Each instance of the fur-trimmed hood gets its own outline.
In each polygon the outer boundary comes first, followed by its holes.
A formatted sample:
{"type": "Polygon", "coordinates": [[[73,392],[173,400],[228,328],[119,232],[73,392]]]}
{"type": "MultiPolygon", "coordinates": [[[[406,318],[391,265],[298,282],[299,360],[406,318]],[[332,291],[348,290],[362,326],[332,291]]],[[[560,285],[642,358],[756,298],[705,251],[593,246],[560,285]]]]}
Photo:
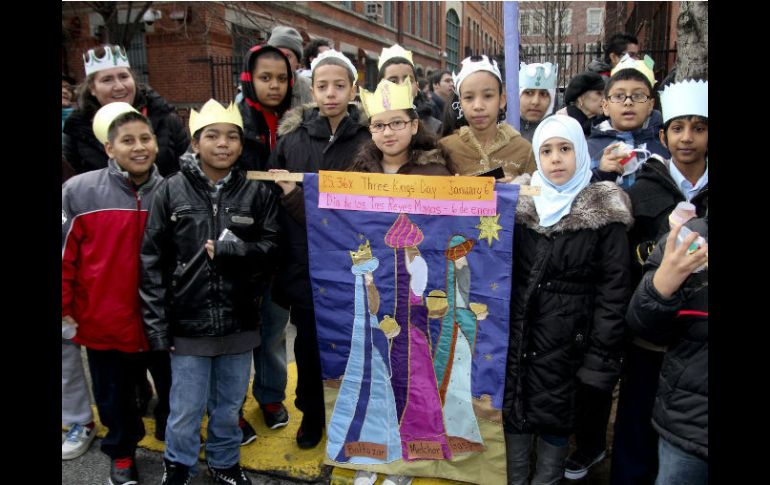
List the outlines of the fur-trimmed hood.
{"type": "MultiPolygon", "coordinates": [[[[532,196],[519,195],[516,213],[517,223],[521,223],[533,230],[544,235],[588,229],[595,230],[612,223],[621,223],[630,228],[633,223],[630,198],[616,183],[609,181],[591,183],[583,189],[574,200],[570,212],[554,225],[546,228],[539,225],[539,217],[536,211],[532,196]]],[[[531,185],[531,174],[524,174],[514,179],[512,183],[523,185],[531,185]]]]}
{"type": "MultiPolygon", "coordinates": [[[[282,136],[295,131],[305,124],[307,127],[309,123],[323,121],[328,130],[328,122],[321,120],[319,112],[317,102],[310,102],[294,108],[286,112],[279,124],[278,131],[278,136],[282,136]]],[[[348,113],[352,120],[364,126],[368,126],[368,119],[361,105],[357,102],[348,102],[348,113]]]]}

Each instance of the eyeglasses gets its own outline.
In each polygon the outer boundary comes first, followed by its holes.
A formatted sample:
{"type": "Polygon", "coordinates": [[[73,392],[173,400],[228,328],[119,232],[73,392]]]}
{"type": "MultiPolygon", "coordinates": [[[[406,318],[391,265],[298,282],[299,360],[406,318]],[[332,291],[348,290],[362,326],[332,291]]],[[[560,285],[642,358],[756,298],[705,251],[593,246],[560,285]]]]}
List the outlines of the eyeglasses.
{"type": "Polygon", "coordinates": [[[615,103],[625,103],[626,99],[631,98],[632,102],[637,103],[646,103],[651,97],[645,94],[641,93],[634,93],[631,95],[627,95],[623,93],[617,93],[606,97],[610,102],[615,103]]]}
{"type": "Polygon", "coordinates": [[[374,123],[369,125],[369,131],[372,133],[379,133],[384,131],[386,127],[390,127],[391,131],[399,131],[405,128],[406,126],[411,120],[406,121],[401,119],[397,119],[387,123],[374,123]]]}

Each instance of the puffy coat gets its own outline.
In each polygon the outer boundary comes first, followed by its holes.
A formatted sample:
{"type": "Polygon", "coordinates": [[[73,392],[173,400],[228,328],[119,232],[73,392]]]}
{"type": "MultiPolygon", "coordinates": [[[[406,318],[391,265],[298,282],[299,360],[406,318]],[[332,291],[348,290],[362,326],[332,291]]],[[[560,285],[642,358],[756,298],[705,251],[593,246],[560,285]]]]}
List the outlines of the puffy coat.
{"type": "MultiPolygon", "coordinates": [[[[360,147],[372,138],[366,126],[366,117],[356,104],[348,105],[348,115],[341,121],[333,135],[327,118],[320,116],[317,106],[311,103],[287,112],[278,128],[279,142],[270,159],[270,167],[301,173],[316,173],[320,170],[347,170],[360,147]]],[[[285,232],[285,242],[282,242],[279,270],[274,283],[273,294],[276,301],[311,309],[313,304],[309,275],[307,238],[304,215],[304,194],[300,186],[293,191],[281,197],[280,223],[285,232]]]]}
{"type": "MultiPolygon", "coordinates": [[[[177,114],[174,106],[169,104],[158,94],[149,88],[138,88],[134,107],[149,119],[156,137],[159,150],[157,155],[156,164],[161,175],[165,177],[179,170],[179,157],[186,152],[190,144],[190,139],[187,128],[177,114]]],[[[106,167],[108,158],[102,143],[97,140],[93,132],[92,123],[95,112],[79,108],[68,117],[64,124],[63,152],[68,163],[70,163],[77,173],[81,173],[106,167]]]]}
{"type": "Polygon", "coordinates": [[[114,160],[109,160],[107,168],[88,172],[69,179],[62,187],[62,316],[71,315],[79,325],[74,342],[99,350],[118,350],[124,352],[140,352],[148,349],[143,329],[141,305],[138,293],[140,274],[140,257],[139,253],[149,208],[156,190],[162,179],[154,167],[148,180],[137,190],[114,160]]]}
{"type": "MultiPolygon", "coordinates": [[[[626,232],[632,221],[629,202],[625,193],[613,182],[600,182],[586,187],[574,200],[570,213],[553,226],[546,228],[540,226],[532,197],[520,195],[516,215],[509,343],[503,413],[505,428],[510,431],[570,434],[576,423],[576,394],[579,382],[607,392],[612,390],[620,373],[620,357],[624,332],[624,319],[629,292],[628,247],[626,232]]],[[[521,184],[529,184],[530,176],[524,175],[515,180],[521,184]]]]}
{"type": "MultiPolygon", "coordinates": [[[[708,269],[690,275],[679,290],[670,299],[663,298],[652,285],[652,278],[660,264],[665,251],[665,239],[662,238],[645,265],[646,272],[628,307],[627,321],[632,330],[638,333],[641,337],[660,345],[667,345],[668,349],[664,356],[653,413],[653,426],[664,439],[686,451],[708,460],[708,269]]],[[[708,220],[700,218],[688,221],[687,226],[708,240],[708,220]]]]}
{"type": "Polygon", "coordinates": [[[172,343],[172,337],[218,337],[255,329],[259,321],[260,298],[268,282],[267,276],[271,271],[279,228],[276,221],[277,200],[264,182],[248,181],[242,171],[233,171],[230,178],[219,191],[213,204],[209,195],[208,180],[196,169],[197,158],[188,153],[182,159],[182,170],[165,180],[158,188],[153,208],[148,219],[141,253],[142,269],[141,295],[144,305],[144,320],[148,341],[153,350],[167,349],[172,343]],[[211,261],[203,245],[209,239],[215,240],[215,256],[211,261]],[[223,229],[229,229],[241,241],[219,241],[223,229]]]}
{"type": "Polygon", "coordinates": [[[484,150],[468,126],[463,126],[450,135],[439,140],[438,145],[448,156],[448,167],[452,173],[464,175],[477,175],[499,167],[503,168],[506,176],[516,177],[524,173],[531,173],[537,168],[531,144],[526,140],[510,125],[505,123],[499,124],[495,140],[484,150]]]}
{"type": "MultiPolygon", "coordinates": [[[[412,150],[410,160],[399,168],[397,174],[416,175],[430,175],[447,176],[453,174],[446,168],[446,160],[440,149],[427,150],[429,151],[416,150],[412,150]]],[[[384,173],[381,164],[381,153],[372,141],[366,143],[359,153],[357,158],[349,170],[354,172],[377,173],[384,173]]]]}

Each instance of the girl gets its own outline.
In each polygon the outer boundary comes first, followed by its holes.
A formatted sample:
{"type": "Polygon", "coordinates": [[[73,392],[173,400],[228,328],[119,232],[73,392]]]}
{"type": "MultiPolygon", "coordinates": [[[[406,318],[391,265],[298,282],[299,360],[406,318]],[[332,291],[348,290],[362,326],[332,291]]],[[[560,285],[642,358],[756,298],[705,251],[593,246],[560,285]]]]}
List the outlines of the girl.
{"type": "Polygon", "coordinates": [[[559,66],[548,62],[546,63],[520,64],[519,79],[520,107],[520,131],[522,136],[531,142],[534,131],[540,122],[553,111],[556,93],[556,76],[559,66]]]}
{"type": "Polygon", "coordinates": [[[506,102],[500,71],[495,61],[490,62],[487,56],[472,56],[462,61],[462,69],[454,79],[455,89],[459,99],[459,123],[467,122],[467,126],[463,126],[439,141],[439,146],[448,154],[450,170],[461,175],[479,175],[501,166],[508,180],[523,173],[532,173],[535,169],[535,161],[530,144],[514,129],[503,121],[506,102]]]}
{"type": "Polygon", "coordinates": [[[623,320],[629,287],[629,256],[626,232],[632,221],[628,196],[613,183],[602,182],[589,185],[591,174],[587,145],[579,123],[569,116],[555,115],[544,120],[535,131],[533,141],[538,170],[532,176],[525,174],[513,182],[541,187],[541,195],[535,197],[520,195],[516,215],[511,307],[511,323],[503,414],[506,439],[509,484],[527,483],[533,435],[538,434],[536,471],[532,483],[560,483],[568,450],[568,437],[576,423],[575,394],[579,383],[610,392],[620,370],[619,356],[623,333],[623,320]]]}

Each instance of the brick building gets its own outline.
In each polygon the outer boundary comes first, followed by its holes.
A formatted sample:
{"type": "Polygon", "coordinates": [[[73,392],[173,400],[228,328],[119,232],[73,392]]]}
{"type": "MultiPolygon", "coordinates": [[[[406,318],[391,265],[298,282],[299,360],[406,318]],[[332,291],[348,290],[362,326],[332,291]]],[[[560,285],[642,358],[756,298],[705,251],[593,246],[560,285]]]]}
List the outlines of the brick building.
{"type": "MultiPolygon", "coordinates": [[[[299,1],[295,2],[155,2],[143,18],[136,21],[139,30],[127,45],[132,66],[141,80],[148,83],[169,101],[183,108],[199,105],[212,96],[223,101],[231,100],[243,55],[249,47],[266,39],[274,25],[288,25],[298,29],[306,42],[318,36],[332,40],[336,48],[348,56],[359,71],[359,85],[372,89],[376,85],[377,63],[381,49],[397,42],[413,53],[418,74],[426,75],[437,69],[457,69],[462,58],[474,52],[501,56],[504,42],[502,3],[446,1],[406,2],[299,1]]],[[[84,78],[81,54],[84,49],[97,45],[106,39],[103,17],[89,9],[87,2],[63,2],[62,7],[62,70],[80,81],[84,78]]],[[[119,4],[118,20],[123,23],[138,16],[136,3],[130,14],[126,1],[119,4]]]]}

